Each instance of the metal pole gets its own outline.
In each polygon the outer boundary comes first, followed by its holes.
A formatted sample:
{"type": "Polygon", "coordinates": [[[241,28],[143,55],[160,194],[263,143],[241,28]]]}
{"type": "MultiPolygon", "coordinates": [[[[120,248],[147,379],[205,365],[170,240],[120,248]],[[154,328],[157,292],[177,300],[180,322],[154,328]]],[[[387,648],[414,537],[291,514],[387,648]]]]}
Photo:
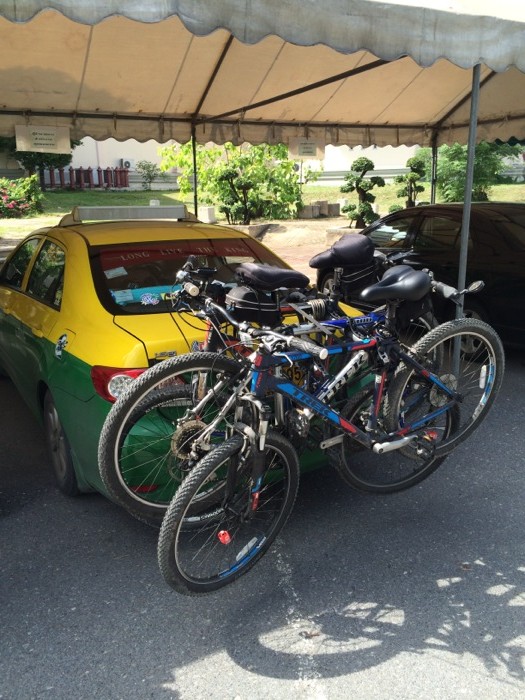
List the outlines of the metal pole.
{"type": "Polygon", "coordinates": [[[432,152],[431,175],[431,193],[430,200],[432,204],[435,204],[436,198],[437,172],[437,160],[438,156],[437,139],[437,132],[435,132],[432,137],[432,146],[431,144],[432,152]]]}
{"type": "Polygon", "coordinates": [[[198,216],[198,195],[197,160],[197,149],[196,132],[196,128],[194,124],[192,124],[191,131],[192,152],[193,166],[193,172],[194,210],[195,216],[198,216]]]}
{"type": "MultiPolygon", "coordinates": [[[[462,221],[458,278],[458,289],[461,290],[465,288],[466,284],[466,276],[470,222],[470,213],[472,197],[473,177],[476,140],[477,119],[479,100],[480,72],[481,68],[480,64],[476,64],[473,68],[471,101],[467,159],[466,180],[462,221]]],[[[463,298],[456,309],[456,318],[463,317],[463,298]]]]}

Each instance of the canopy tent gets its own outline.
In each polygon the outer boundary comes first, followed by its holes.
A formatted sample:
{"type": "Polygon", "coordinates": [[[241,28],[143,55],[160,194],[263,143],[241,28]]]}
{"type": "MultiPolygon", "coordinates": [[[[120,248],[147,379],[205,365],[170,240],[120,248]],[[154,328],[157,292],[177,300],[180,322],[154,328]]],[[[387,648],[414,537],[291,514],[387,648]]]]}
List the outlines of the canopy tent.
{"type": "Polygon", "coordinates": [[[306,138],[329,144],[365,145],[435,144],[467,141],[473,66],[481,63],[477,140],[525,138],[525,6],[513,0],[345,0],[169,0],[150,2],[135,0],[11,0],[0,5],[0,135],[12,136],[16,125],[71,126],[71,137],[188,141],[193,132],[198,142],[285,142],[306,138]]]}

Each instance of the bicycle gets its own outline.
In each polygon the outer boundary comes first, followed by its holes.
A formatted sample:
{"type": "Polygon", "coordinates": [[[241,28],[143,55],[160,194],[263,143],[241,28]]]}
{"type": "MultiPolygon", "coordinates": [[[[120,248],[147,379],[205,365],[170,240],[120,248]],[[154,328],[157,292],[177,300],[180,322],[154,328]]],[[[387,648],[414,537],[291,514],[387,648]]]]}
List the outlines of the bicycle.
{"type": "MultiPolygon", "coordinates": [[[[320,447],[326,449],[341,445],[347,437],[380,456],[401,452],[411,459],[445,456],[468,437],[486,416],[501,386],[504,364],[503,350],[497,334],[487,324],[469,319],[459,319],[442,325],[428,334],[408,353],[393,339],[379,335],[349,343],[350,359],[342,372],[322,383],[315,393],[298,387],[272,370],[287,363],[300,361],[307,355],[321,362],[331,354],[341,352],[345,344],[322,348],[308,341],[253,327],[245,322],[237,324],[240,331],[258,339],[259,345],[250,358],[237,361],[238,371],[230,387],[231,395],[215,419],[192,444],[190,451],[196,457],[205,454],[187,476],[169,506],[161,527],[158,548],[159,567],[167,583],[179,592],[192,595],[216,590],[230,583],[250,569],[268,549],[289,516],[294,504],[299,480],[297,452],[290,441],[269,431],[270,407],[266,402],[269,392],[282,394],[291,400],[305,418],[319,414],[330,428],[320,447]],[[376,354],[383,366],[377,374],[366,426],[329,404],[341,385],[350,380],[363,355],[376,354]],[[233,407],[235,413],[229,439],[212,449],[206,441],[220,422],[230,415],[233,407]],[[475,358],[464,350],[474,337],[476,341],[475,358]],[[385,394],[386,376],[393,370],[394,375],[385,394]],[[438,361],[439,376],[431,370],[438,361]]],[[[416,476],[419,481],[433,468],[431,463],[416,476]]],[[[238,323],[222,309],[231,325],[238,323]]],[[[195,365],[202,364],[203,358],[195,359],[195,365]]]]}
{"type": "MultiPolygon", "coordinates": [[[[135,381],[113,406],[103,426],[99,443],[99,466],[102,479],[109,495],[135,517],[151,524],[159,524],[175,491],[190,468],[184,445],[192,440],[218,409],[211,399],[198,422],[185,420],[185,414],[192,406],[194,398],[187,390],[188,382],[180,380],[179,385],[157,391],[155,387],[157,382],[170,379],[173,369],[173,360],[168,360],[155,368],[151,368],[135,381]],[[182,420],[188,424],[185,430],[177,433],[177,440],[171,440],[182,420]]],[[[397,334],[399,307],[408,304],[425,305],[430,292],[426,287],[416,301],[400,300],[387,308],[349,320],[339,305],[339,294],[336,286],[329,297],[319,298],[292,291],[279,292],[280,287],[300,287],[304,282],[304,276],[294,271],[249,264],[239,266],[239,286],[230,287],[213,279],[214,269],[194,267],[194,260],[189,260],[178,275],[179,290],[174,295],[179,312],[185,304],[191,312],[208,320],[208,333],[202,349],[209,352],[249,352],[234,328],[210,308],[207,314],[204,310],[207,298],[216,301],[221,306],[228,302],[237,320],[257,320],[262,324],[274,325],[282,318],[283,310],[294,313],[303,322],[281,327],[285,332],[303,335],[313,334],[324,343],[338,342],[336,338],[350,334],[365,336],[374,329],[384,327],[397,334]]],[[[274,427],[303,444],[304,449],[316,450],[321,436],[314,426],[304,440],[298,422],[290,418],[281,396],[275,400],[274,427]]],[[[289,369],[297,383],[311,383],[320,370],[312,367],[309,359],[289,369]]],[[[385,273],[385,278],[400,283],[413,274],[426,282],[429,277],[406,266],[397,266],[385,273]]],[[[224,358],[214,371],[234,373],[237,369],[224,358]]],[[[357,473],[352,485],[372,491],[377,490],[373,484],[364,484],[357,473]]],[[[360,378],[363,386],[370,378],[368,367],[362,366],[360,378]]],[[[341,356],[332,356],[329,371],[335,372],[341,356]]],[[[353,468],[339,468],[341,475],[352,474],[353,468]]],[[[218,429],[215,438],[219,442],[223,436],[218,429]]],[[[356,391],[361,386],[355,383],[352,390],[356,391]]],[[[214,376],[210,370],[208,381],[214,376]]]]}

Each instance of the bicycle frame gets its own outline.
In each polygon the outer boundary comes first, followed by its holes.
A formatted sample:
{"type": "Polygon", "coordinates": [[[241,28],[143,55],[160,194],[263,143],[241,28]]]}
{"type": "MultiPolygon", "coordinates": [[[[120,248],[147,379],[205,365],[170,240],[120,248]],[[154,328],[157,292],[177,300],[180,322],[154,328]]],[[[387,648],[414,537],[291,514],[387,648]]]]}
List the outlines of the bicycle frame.
{"type": "MultiPolygon", "coordinates": [[[[288,398],[298,405],[337,427],[344,434],[349,434],[358,442],[370,450],[376,443],[380,445],[376,452],[388,451],[402,446],[419,435],[418,430],[456,405],[461,399],[460,395],[445,385],[437,375],[428,371],[416,360],[394,344],[384,343],[386,348],[381,348],[384,341],[372,338],[325,347],[329,356],[341,353],[349,353],[351,357],[348,363],[332,378],[328,380],[314,393],[308,392],[293,384],[290,380],[269,371],[273,368],[311,358],[311,355],[302,352],[274,353],[257,352],[254,359],[251,383],[251,392],[255,400],[260,401],[270,392],[275,392],[288,398]],[[370,434],[344,418],[335,410],[325,403],[324,399],[330,399],[353,376],[364,360],[364,356],[377,348],[378,344],[382,350],[387,352],[389,358],[402,361],[411,368],[427,382],[437,387],[448,396],[449,401],[440,407],[411,424],[405,425],[393,433],[382,433],[383,444],[373,439],[370,434]]],[[[372,409],[369,426],[370,430],[377,428],[379,412],[391,363],[386,363],[380,373],[376,374],[372,403],[372,409]]],[[[342,440],[342,437],[330,440],[330,444],[342,440]]]]}

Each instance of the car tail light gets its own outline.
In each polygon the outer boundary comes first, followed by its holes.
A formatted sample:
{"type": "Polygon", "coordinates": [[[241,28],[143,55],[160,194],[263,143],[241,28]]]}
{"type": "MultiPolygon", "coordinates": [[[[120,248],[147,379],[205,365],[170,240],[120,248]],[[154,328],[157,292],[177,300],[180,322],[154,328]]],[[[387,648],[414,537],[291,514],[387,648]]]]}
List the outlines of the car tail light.
{"type": "Polygon", "coordinates": [[[107,401],[114,402],[129,384],[132,381],[145,371],[146,368],[138,368],[132,369],[98,366],[93,366],[91,370],[91,376],[94,387],[97,393],[107,401]]]}

